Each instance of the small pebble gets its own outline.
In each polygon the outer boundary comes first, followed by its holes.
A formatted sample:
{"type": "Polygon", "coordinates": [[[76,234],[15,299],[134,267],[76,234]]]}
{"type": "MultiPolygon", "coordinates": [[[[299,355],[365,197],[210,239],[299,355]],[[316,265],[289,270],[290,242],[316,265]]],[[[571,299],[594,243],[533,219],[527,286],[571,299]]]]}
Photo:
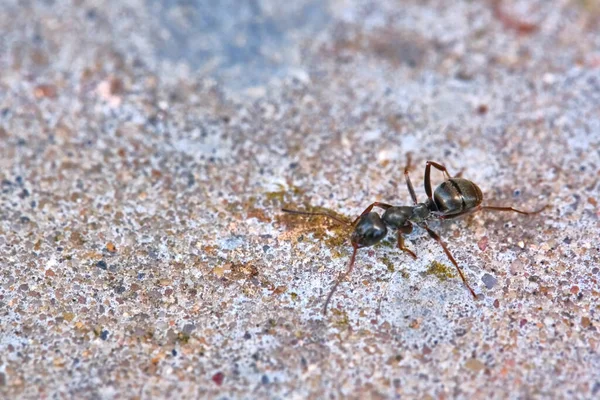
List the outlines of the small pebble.
{"type": "Polygon", "coordinates": [[[483,275],[481,279],[482,281],[485,285],[487,289],[492,289],[497,283],[497,279],[493,276],[487,273],[483,275]]]}
{"type": "Polygon", "coordinates": [[[109,335],[109,331],[105,330],[103,330],[100,335],[100,337],[101,339],[106,341],[107,340],[109,335]]]}
{"type": "Polygon", "coordinates": [[[187,324],[183,326],[182,332],[187,335],[191,334],[196,328],[197,327],[193,324],[187,324]]]}
{"type": "Polygon", "coordinates": [[[224,375],[222,372],[218,372],[212,376],[212,381],[219,386],[221,386],[224,380],[224,375]]]}
{"type": "Polygon", "coordinates": [[[521,319],[519,325],[521,327],[522,327],[527,324],[528,321],[525,319],[521,319]]]}
{"type": "Polygon", "coordinates": [[[485,251],[487,247],[488,243],[488,238],[489,237],[485,236],[483,238],[478,241],[478,246],[481,251],[485,251]]]}
{"type": "Polygon", "coordinates": [[[579,292],[579,287],[577,286],[573,286],[572,288],[571,286],[570,292],[573,294],[578,294],[579,292]]]}
{"type": "Polygon", "coordinates": [[[588,328],[591,326],[591,322],[590,318],[586,317],[582,317],[581,319],[581,323],[582,327],[587,329],[588,328]]]}
{"type": "Polygon", "coordinates": [[[475,372],[478,372],[485,368],[485,364],[478,360],[473,358],[471,358],[465,363],[465,367],[475,372]]]}
{"type": "Polygon", "coordinates": [[[55,86],[50,84],[41,84],[36,87],[34,91],[34,96],[39,99],[44,98],[55,98],[57,95],[57,91],[55,86]]]}
{"type": "Polygon", "coordinates": [[[104,270],[107,270],[108,267],[106,262],[103,260],[99,261],[96,264],[97,267],[104,270]]]}

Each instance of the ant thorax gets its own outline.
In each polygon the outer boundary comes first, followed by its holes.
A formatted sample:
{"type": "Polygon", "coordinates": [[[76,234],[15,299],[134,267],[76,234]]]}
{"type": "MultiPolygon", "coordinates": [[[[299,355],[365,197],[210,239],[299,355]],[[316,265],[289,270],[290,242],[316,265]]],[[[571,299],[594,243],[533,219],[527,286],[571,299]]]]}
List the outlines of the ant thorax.
{"type": "Polygon", "coordinates": [[[430,217],[431,211],[426,203],[417,203],[412,209],[412,214],[410,218],[410,221],[416,223],[421,223],[426,221],[430,217]]]}

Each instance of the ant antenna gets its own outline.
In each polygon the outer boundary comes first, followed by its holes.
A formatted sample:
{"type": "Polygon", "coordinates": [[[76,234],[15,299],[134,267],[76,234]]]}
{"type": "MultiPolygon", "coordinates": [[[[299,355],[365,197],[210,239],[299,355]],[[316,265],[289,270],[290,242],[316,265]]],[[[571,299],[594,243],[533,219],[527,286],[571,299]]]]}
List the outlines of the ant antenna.
{"type": "Polygon", "coordinates": [[[488,206],[482,206],[481,208],[482,210],[501,211],[509,211],[516,212],[520,214],[529,215],[537,214],[549,207],[549,204],[546,204],[546,205],[539,209],[534,211],[524,211],[510,207],[488,206]]]}
{"type": "Polygon", "coordinates": [[[294,210],[283,208],[282,207],[281,211],[284,212],[297,215],[316,216],[322,216],[330,218],[344,225],[348,225],[348,226],[352,225],[347,221],[342,219],[341,218],[326,212],[312,212],[306,211],[294,210]]]}
{"type": "MultiPolygon", "coordinates": [[[[357,251],[359,247],[358,245],[353,243],[353,252],[349,263],[347,268],[345,272],[341,273],[330,291],[325,302],[323,310],[323,314],[326,315],[327,313],[328,306],[334,293],[341,282],[350,275],[353,269],[355,262],[357,251]]],[[[322,216],[327,217],[340,223],[347,226],[352,226],[353,224],[341,218],[327,212],[317,212],[294,210],[282,208],[282,211],[288,213],[297,215],[316,216],[322,216]]]]}
{"type": "Polygon", "coordinates": [[[358,245],[353,244],[353,251],[352,256],[350,262],[346,271],[340,275],[331,290],[327,297],[323,310],[323,314],[326,316],[329,303],[331,299],[337,288],[343,279],[350,275],[353,269],[358,248],[358,245]]]}

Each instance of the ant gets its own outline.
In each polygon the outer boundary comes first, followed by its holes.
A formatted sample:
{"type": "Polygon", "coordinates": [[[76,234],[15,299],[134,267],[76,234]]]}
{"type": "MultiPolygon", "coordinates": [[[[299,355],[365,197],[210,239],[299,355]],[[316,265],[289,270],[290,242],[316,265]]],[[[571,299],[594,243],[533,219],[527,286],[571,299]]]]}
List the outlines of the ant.
{"type": "MultiPolygon", "coordinates": [[[[482,206],[483,196],[481,189],[473,182],[459,177],[451,177],[444,165],[431,161],[426,162],[424,181],[424,185],[427,198],[426,202],[418,202],[417,197],[409,176],[409,171],[411,164],[411,158],[409,153],[404,173],[406,184],[414,205],[410,206],[394,206],[380,202],[375,202],[369,205],[354,221],[351,225],[355,228],[350,238],[353,249],[352,255],[346,271],[339,276],[328,295],[322,311],[325,315],[332,297],[340,283],[352,273],[358,249],[374,245],[382,240],[387,234],[389,230],[397,232],[397,241],[399,249],[409,254],[413,259],[417,258],[416,254],[405,246],[404,235],[410,234],[413,230],[413,224],[425,229],[431,238],[438,242],[448,258],[456,268],[463,282],[475,300],[477,296],[468,283],[462,271],[446,245],[439,235],[428,226],[427,221],[434,219],[444,220],[455,218],[483,210],[502,211],[510,211],[526,215],[536,214],[544,210],[548,205],[538,210],[529,212],[516,209],[512,207],[482,206]],[[445,179],[433,192],[430,178],[431,166],[443,173],[445,179]],[[375,206],[384,210],[382,216],[372,210],[375,206]]],[[[349,223],[327,212],[313,212],[287,209],[283,208],[283,212],[300,215],[315,216],[325,216],[343,224],[349,223]]]]}

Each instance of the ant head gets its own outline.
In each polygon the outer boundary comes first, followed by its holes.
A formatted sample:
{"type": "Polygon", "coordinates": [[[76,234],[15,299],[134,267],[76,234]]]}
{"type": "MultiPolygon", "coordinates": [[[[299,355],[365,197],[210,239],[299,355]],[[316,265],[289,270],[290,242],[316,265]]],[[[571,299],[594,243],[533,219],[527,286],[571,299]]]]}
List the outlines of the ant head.
{"type": "Polygon", "coordinates": [[[358,248],[371,246],[382,240],[387,235],[387,228],[378,213],[371,212],[370,213],[362,215],[359,219],[352,234],[351,239],[352,245],[358,248]]]}

